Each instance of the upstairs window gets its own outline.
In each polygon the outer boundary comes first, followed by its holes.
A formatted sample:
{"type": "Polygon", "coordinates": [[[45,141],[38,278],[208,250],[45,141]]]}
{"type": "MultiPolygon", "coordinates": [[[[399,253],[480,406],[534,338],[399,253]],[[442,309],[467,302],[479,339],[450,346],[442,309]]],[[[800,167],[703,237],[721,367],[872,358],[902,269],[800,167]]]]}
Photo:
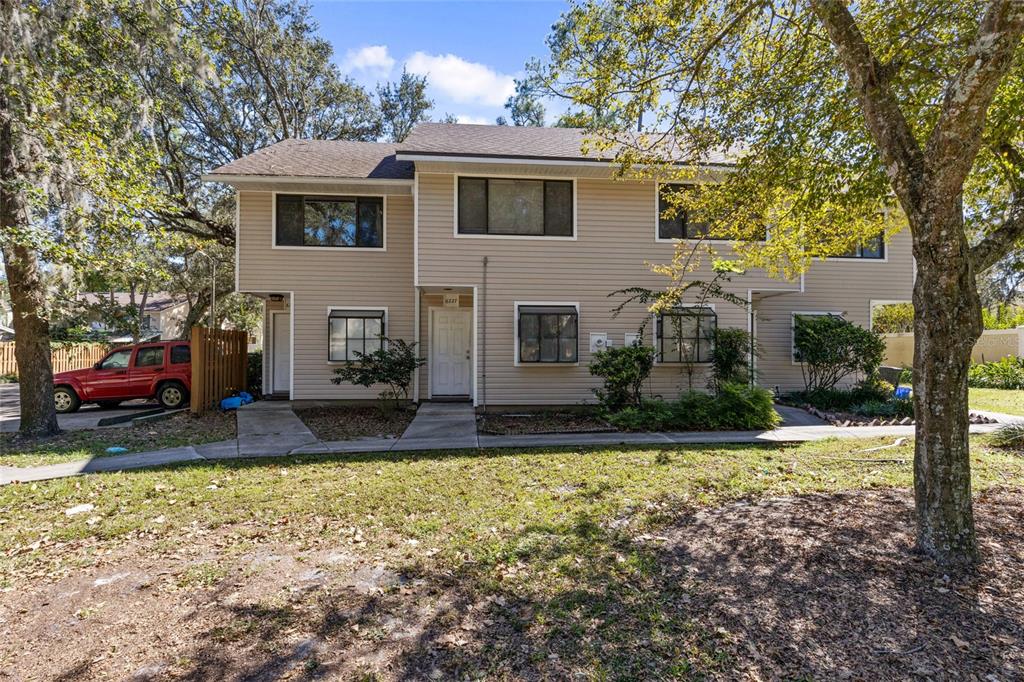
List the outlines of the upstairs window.
{"type": "Polygon", "coordinates": [[[518,307],[518,359],[520,363],[576,363],[578,359],[578,309],[571,305],[531,306],[526,305],[518,307]]]}
{"type": "Polygon", "coordinates": [[[661,184],[658,190],[658,235],[659,239],[698,239],[707,237],[709,225],[705,222],[691,221],[687,211],[673,207],[670,198],[675,192],[693,191],[692,186],[676,184],[661,184]]]}
{"type": "Polygon", "coordinates": [[[384,222],[383,198],[379,197],[324,197],[277,194],[275,244],[280,246],[383,248],[384,222]]]}
{"type": "Polygon", "coordinates": [[[356,361],[360,359],[356,352],[368,355],[381,349],[384,335],[384,322],[385,312],[381,310],[352,310],[334,309],[329,314],[329,361],[335,362],[356,361]]]}
{"type": "Polygon", "coordinates": [[[573,186],[571,181],[555,180],[531,180],[460,177],[458,181],[458,234],[474,235],[554,236],[573,237],[573,186]]]}
{"type": "Polygon", "coordinates": [[[658,315],[656,327],[658,361],[664,363],[696,362],[701,363],[710,362],[714,344],[714,335],[717,328],[717,316],[713,309],[706,307],[687,307],[658,315]]]}
{"type": "Polygon", "coordinates": [[[835,257],[842,258],[885,259],[885,245],[883,235],[879,234],[878,236],[870,239],[847,252],[835,257]]]}

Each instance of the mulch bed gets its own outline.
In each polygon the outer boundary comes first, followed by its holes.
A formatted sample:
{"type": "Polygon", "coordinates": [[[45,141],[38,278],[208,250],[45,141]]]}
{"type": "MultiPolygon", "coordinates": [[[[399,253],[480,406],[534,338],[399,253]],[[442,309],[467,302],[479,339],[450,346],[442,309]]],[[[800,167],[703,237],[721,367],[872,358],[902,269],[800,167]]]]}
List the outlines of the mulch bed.
{"type": "Polygon", "coordinates": [[[537,412],[531,413],[486,414],[481,417],[478,423],[479,432],[494,435],[517,435],[563,433],[584,433],[613,432],[617,430],[604,420],[592,414],[584,412],[537,412]]]}
{"type": "Polygon", "coordinates": [[[327,406],[296,409],[295,413],[320,440],[330,441],[337,440],[348,440],[365,437],[400,437],[415,416],[415,410],[407,408],[394,409],[386,414],[374,406],[327,406]]]}

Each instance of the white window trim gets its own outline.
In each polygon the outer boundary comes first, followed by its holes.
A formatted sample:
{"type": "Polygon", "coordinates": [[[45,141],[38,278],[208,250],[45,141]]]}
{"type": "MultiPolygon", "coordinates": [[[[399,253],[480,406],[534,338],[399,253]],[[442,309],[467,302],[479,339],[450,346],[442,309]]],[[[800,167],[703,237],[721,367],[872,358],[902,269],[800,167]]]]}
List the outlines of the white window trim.
{"type": "MultiPolygon", "coordinates": [[[[677,238],[670,238],[666,239],[660,237],[660,186],[668,185],[708,184],[707,182],[694,180],[689,182],[662,182],[658,181],[654,183],[654,240],[656,243],[673,244],[685,243],[690,244],[705,243],[716,244],[733,244],[743,241],[731,238],[711,238],[699,239],[687,238],[683,239],[677,238]]],[[[758,240],[754,243],[765,244],[768,240],[758,240]]]]}
{"type": "MultiPolygon", "coordinates": [[[[339,310],[374,311],[383,311],[384,314],[383,319],[382,338],[387,337],[389,329],[389,310],[387,306],[361,306],[335,305],[327,307],[327,318],[329,322],[332,311],[339,310]]],[[[349,362],[356,362],[358,361],[335,360],[330,360],[330,329],[328,325],[327,348],[327,365],[345,365],[349,362]]],[[[382,342],[382,348],[387,348],[386,342],[382,342]]],[[[312,248],[323,248],[321,247],[309,247],[312,248]]]]}
{"type": "Polygon", "coordinates": [[[791,344],[790,357],[791,365],[798,366],[803,363],[795,359],[795,319],[797,315],[812,316],[826,316],[828,315],[837,316],[845,320],[845,313],[838,311],[804,311],[791,311],[791,344]]]}
{"type": "MultiPolygon", "coordinates": [[[[288,307],[287,311],[266,311],[266,299],[264,302],[264,310],[265,314],[269,312],[268,318],[275,313],[287,312],[289,316],[289,332],[291,337],[290,348],[290,370],[288,391],[290,400],[295,398],[294,392],[295,348],[294,338],[295,324],[295,299],[294,290],[249,290],[245,293],[262,294],[276,294],[287,295],[288,307]]],[[[268,386],[272,384],[271,363],[262,362],[262,386],[268,386]]],[[[269,336],[272,345],[273,328],[271,323],[268,329],[265,319],[264,330],[264,358],[266,358],[266,348],[269,336]]],[[[271,349],[271,359],[273,356],[273,349],[271,349]]]]}
{"type": "Polygon", "coordinates": [[[325,252],[355,252],[362,253],[369,252],[383,253],[387,251],[388,218],[388,195],[377,193],[349,193],[343,194],[307,192],[284,192],[272,191],[271,223],[271,248],[275,250],[295,250],[325,252]],[[276,219],[277,211],[277,198],[279,194],[290,195],[345,198],[358,197],[381,198],[383,214],[382,221],[382,247],[361,247],[357,246],[349,247],[299,246],[277,245],[276,241],[277,225],[276,219]]]}
{"type": "MultiPolygon", "coordinates": [[[[690,364],[704,366],[712,365],[712,361],[699,362],[699,361],[688,362],[681,360],[678,362],[664,362],[660,360],[658,351],[660,347],[660,338],[658,335],[658,313],[651,313],[652,319],[652,347],[654,350],[654,365],[675,366],[680,366],[690,364]]],[[[678,308],[706,308],[715,313],[716,319],[716,330],[718,326],[718,317],[715,303],[682,303],[676,306],[678,308]]]]}
{"type": "Polygon", "coordinates": [[[579,302],[528,301],[514,301],[514,331],[513,359],[515,367],[579,367],[581,351],[580,345],[581,331],[581,315],[579,302]],[[577,317],[577,359],[575,363],[561,362],[520,362],[519,355],[519,311],[521,307],[530,307],[532,306],[559,306],[575,308],[577,317]]]}
{"type": "Polygon", "coordinates": [[[497,174],[489,173],[465,173],[454,175],[453,198],[453,236],[457,239],[496,239],[519,240],[560,241],[576,241],[578,237],[578,211],[577,178],[568,176],[549,176],[497,174]],[[487,178],[517,180],[541,180],[568,181],[572,183],[572,199],[573,217],[572,226],[573,234],[569,236],[521,235],[486,234],[460,234],[458,228],[459,204],[459,177],[476,178],[487,178]]]}

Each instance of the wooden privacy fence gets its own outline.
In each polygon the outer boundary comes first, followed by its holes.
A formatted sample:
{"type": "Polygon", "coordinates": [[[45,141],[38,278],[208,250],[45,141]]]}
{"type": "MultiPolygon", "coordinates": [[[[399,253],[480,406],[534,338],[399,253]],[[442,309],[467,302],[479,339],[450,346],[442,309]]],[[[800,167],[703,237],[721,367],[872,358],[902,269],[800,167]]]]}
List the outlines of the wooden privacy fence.
{"type": "Polygon", "coordinates": [[[212,329],[198,326],[191,329],[191,412],[198,413],[217,408],[221,400],[238,391],[246,391],[247,369],[247,333],[243,331],[212,329]]]}
{"type": "MultiPolygon", "coordinates": [[[[76,343],[51,348],[51,362],[54,373],[88,368],[103,358],[109,348],[105,344],[97,343],[84,344],[76,343]]],[[[15,342],[0,342],[0,375],[17,374],[17,367],[15,357],[15,342]]]]}

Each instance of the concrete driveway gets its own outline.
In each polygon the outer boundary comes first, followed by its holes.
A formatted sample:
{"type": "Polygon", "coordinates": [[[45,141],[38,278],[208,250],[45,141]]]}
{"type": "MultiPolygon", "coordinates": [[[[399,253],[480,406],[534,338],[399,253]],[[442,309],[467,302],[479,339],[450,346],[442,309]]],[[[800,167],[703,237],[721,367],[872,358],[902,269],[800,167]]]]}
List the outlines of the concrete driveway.
{"type": "MultiPolygon", "coordinates": [[[[58,416],[58,423],[63,430],[97,429],[99,420],[110,417],[127,415],[160,406],[152,401],[135,400],[123,403],[118,409],[103,409],[91,404],[83,405],[78,412],[58,416]]],[[[18,384],[0,384],[0,432],[17,432],[20,422],[20,397],[18,384]]],[[[124,427],[127,423],[116,425],[124,427]]]]}

